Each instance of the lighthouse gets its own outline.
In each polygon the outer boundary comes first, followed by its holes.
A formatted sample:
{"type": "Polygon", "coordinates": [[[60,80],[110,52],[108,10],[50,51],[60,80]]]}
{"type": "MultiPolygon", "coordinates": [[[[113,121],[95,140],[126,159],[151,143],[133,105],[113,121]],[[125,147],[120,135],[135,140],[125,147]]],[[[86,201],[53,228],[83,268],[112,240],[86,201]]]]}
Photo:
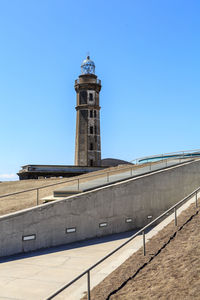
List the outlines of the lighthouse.
{"type": "Polygon", "coordinates": [[[81,74],[75,82],[76,100],[76,130],[75,153],[75,165],[84,166],[101,166],[101,149],[100,126],[100,113],[99,96],[101,88],[101,82],[95,74],[95,65],[88,55],[81,65],[81,74]]]}

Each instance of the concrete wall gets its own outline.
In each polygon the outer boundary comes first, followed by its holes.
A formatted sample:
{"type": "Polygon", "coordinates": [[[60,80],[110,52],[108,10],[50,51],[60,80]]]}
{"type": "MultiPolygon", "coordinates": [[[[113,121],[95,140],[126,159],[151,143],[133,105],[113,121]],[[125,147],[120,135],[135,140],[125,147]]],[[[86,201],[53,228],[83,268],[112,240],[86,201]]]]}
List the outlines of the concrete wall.
{"type": "Polygon", "coordinates": [[[184,165],[172,167],[168,170],[158,171],[156,173],[142,176],[140,178],[132,179],[88,192],[76,196],[72,196],[65,200],[62,200],[7,215],[0,218],[0,256],[5,256],[13,254],[67,243],[88,238],[126,231],[135,228],[141,227],[147,224],[149,215],[155,217],[198,187],[200,186],[200,160],[194,162],[186,163],[184,165]],[[36,234],[36,240],[23,241],[21,237],[36,234]],[[70,233],[66,233],[66,228],[75,228],[76,232],[70,233]],[[107,227],[99,227],[99,223],[107,222],[107,227]],[[126,218],[132,218],[134,222],[128,223],[125,222],[126,218]]]}

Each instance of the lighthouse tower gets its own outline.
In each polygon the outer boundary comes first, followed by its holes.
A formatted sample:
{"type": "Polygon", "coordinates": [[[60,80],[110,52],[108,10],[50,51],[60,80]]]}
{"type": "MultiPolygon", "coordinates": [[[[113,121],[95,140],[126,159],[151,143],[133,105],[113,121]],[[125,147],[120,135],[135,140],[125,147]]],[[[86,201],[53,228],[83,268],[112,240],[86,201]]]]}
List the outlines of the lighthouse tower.
{"type": "Polygon", "coordinates": [[[101,82],[95,74],[95,65],[88,55],[87,57],[83,62],[81,66],[81,74],[77,80],[75,80],[75,89],[77,94],[76,101],[77,101],[76,106],[77,115],[76,116],[76,131],[75,154],[75,165],[84,166],[101,166],[101,151],[100,128],[100,116],[99,95],[101,88],[101,82]]]}

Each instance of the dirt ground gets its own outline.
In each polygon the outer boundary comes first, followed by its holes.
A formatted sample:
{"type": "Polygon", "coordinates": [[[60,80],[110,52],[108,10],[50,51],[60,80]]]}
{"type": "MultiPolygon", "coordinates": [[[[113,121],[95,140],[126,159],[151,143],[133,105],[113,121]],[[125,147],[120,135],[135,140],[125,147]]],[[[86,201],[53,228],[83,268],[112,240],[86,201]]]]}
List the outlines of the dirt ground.
{"type": "MultiPolygon", "coordinates": [[[[1,182],[0,185],[0,195],[4,195],[29,189],[36,188],[60,182],[64,182],[64,184],[59,185],[45,188],[40,190],[39,193],[39,204],[42,204],[41,198],[51,195],[56,188],[60,187],[64,187],[66,184],[67,178],[63,179],[49,179],[29,180],[15,181],[1,182]]],[[[31,207],[36,206],[37,193],[35,189],[34,191],[22,193],[21,194],[0,198],[0,215],[2,215],[20,210],[31,207]]]]}
{"type": "MultiPolygon", "coordinates": [[[[147,299],[159,299],[164,300],[169,299],[173,300],[180,299],[192,300],[193,299],[200,299],[200,249],[199,245],[200,241],[200,229],[199,210],[192,205],[178,217],[178,225],[176,228],[173,221],[168,225],[148,242],[146,249],[148,254],[144,258],[142,248],[135,253],[91,291],[91,299],[105,300],[106,299],[114,300],[147,299]]],[[[86,296],[82,299],[87,299],[86,296]]]]}

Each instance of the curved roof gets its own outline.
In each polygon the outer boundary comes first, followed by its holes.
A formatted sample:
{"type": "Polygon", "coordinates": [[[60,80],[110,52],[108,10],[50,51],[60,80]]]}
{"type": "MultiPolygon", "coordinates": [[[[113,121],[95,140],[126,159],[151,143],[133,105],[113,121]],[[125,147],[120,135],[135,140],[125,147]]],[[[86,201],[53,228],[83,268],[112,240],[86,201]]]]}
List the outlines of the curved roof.
{"type": "Polygon", "coordinates": [[[81,70],[82,74],[95,74],[95,66],[94,62],[90,59],[90,56],[86,56],[88,57],[82,62],[81,66],[81,70]]]}
{"type": "Polygon", "coordinates": [[[102,159],[101,162],[101,166],[116,166],[124,164],[133,164],[127,161],[122,160],[113,158],[104,158],[106,159],[102,159]]]}

